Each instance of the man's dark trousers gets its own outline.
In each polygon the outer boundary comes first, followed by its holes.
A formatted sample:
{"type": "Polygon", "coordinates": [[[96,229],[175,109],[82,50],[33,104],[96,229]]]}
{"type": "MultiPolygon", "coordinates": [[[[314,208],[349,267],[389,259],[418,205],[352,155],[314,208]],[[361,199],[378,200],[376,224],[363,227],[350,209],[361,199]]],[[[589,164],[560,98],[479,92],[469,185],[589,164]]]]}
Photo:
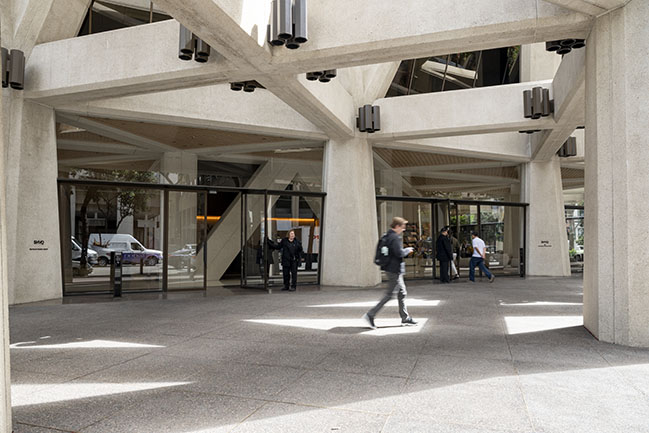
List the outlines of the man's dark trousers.
{"type": "Polygon", "coordinates": [[[487,276],[490,280],[493,274],[487,269],[483,258],[479,257],[471,257],[469,267],[470,267],[469,276],[470,281],[475,281],[475,267],[478,266],[481,271],[487,276]]]}
{"type": "Polygon", "coordinates": [[[449,268],[450,262],[448,261],[440,261],[440,281],[443,283],[450,283],[450,279],[449,268]]]}
{"type": "Polygon", "coordinates": [[[296,260],[294,260],[289,263],[283,262],[282,265],[283,271],[283,275],[284,289],[289,289],[295,290],[297,283],[297,272],[298,264],[296,260]]]}

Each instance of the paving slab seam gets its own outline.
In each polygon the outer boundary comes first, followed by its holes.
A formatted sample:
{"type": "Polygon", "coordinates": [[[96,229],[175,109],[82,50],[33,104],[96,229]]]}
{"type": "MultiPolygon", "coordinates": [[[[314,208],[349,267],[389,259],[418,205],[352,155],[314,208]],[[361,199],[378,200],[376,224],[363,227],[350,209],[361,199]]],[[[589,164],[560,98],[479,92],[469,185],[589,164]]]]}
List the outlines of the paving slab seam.
{"type": "Polygon", "coordinates": [[[384,416],[392,414],[392,412],[381,412],[371,411],[356,409],[351,409],[338,406],[328,406],[320,405],[305,403],[299,403],[288,401],[278,400],[280,401],[270,401],[273,403],[285,404],[300,407],[314,409],[325,409],[346,412],[351,413],[355,413],[373,415],[379,415],[384,416]]]}
{"type": "Polygon", "coordinates": [[[29,423],[18,421],[16,421],[15,424],[24,425],[30,427],[40,428],[45,429],[51,430],[56,432],[71,433],[78,433],[72,430],[66,430],[53,427],[46,426],[29,423]]]}
{"type": "MultiPolygon", "coordinates": [[[[350,374],[359,376],[374,377],[401,379],[406,379],[406,376],[383,374],[378,374],[362,372],[343,371],[330,369],[324,367],[320,368],[304,366],[288,366],[284,364],[257,363],[246,361],[239,361],[239,364],[246,365],[257,366],[272,367],[291,368],[299,370],[304,370],[304,374],[311,372],[316,372],[339,373],[350,374]]],[[[327,354],[318,365],[320,365],[331,354],[327,354]]],[[[192,359],[190,358],[179,357],[183,359],[192,359]]],[[[174,355],[164,355],[167,356],[174,357],[174,355]]]]}
{"type": "MultiPolygon", "coordinates": [[[[525,412],[531,427],[536,433],[537,429],[535,425],[534,420],[531,414],[529,406],[523,389],[519,370],[514,361],[513,354],[511,350],[511,345],[508,336],[507,332],[504,333],[511,360],[512,366],[515,372],[516,380],[517,387],[520,393],[522,399],[525,406],[525,412]]],[[[507,328],[504,321],[504,315],[500,314],[501,319],[503,328],[507,328]]],[[[501,308],[499,306],[499,311],[501,308]]]]}
{"type": "Polygon", "coordinates": [[[615,375],[617,375],[621,380],[623,382],[630,386],[641,394],[649,405],[649,390],[647,390],[637,387],[636,384],[629,379],[624,375],[619,372],[616,365],[611,364],[609,360],[605,357],[602,354],[596,346],[595,347],[596,351],[603,357],[615,375]]]}
{"type": "Polygon", "coordinates": [[[251,413],[246,416],[240,421],[235,425],[228,429],[228,433],[232,432],[242,425],[251,417],[262,409],[269,405],[272,402],[267,402],[263,404],[258,408],[251,413]]]}

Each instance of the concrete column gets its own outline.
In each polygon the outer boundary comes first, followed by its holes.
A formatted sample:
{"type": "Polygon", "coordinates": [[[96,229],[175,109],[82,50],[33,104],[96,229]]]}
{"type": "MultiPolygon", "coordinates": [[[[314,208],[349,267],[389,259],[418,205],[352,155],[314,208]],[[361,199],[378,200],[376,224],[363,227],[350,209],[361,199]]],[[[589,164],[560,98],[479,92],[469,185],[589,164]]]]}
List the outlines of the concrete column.
{"type": "MultiPolygon", "coordinates": [[[[522,227],[522,209],[517,207],[511,207],[507,206],[504,212],[504,230],[503,253],[507,255],[508,260],[505,261],[505,266],[518,267],[520,262],[520,251],[522,227]]],[[[513,202],[519,202],[520,198],[520,187],[517,185],[511,187],[511,193],[506,197],[506,201],[513,202]]]]}
{"type": "Polygon", "coordinates": [[[4,131],[4,155],[6,159],[5,176],[7,224],[8,269],[9,303],[16,304],[62,297],[61,257],[60,243],[66,241],[60,239],[58,198],[56,181],[58,173],[56,146],[55,115],[54,109],[22,100],[22,93],[12,89],[3,89],[5,100],[3,111],[3,121],[10,131],[4,131]]]}
{"type": "Polygon", "coordinates": [[[523,170],[524,200],[530,204],[527,213],[526,275],[533,276],[570,276],[570,268],[567,236],[565,225],[564,206],[561,177],[560,164],[558,157],[554,156],[551,161],[535,161],[525,164],[523,170]]]}
{"type": "Polygon", "coordinates": [[[326,193],[323,230],[323,269],[321,275],[323,285],[364,287],[377,285],[380,281],[380,270],[373,262],[375,249],[378,238],[372,147],[365,138],[356,137],[345,141],[330,140],[326,143],[323,170],[323,185],[326,193]]]}
{"type": "Polygon", "coordinates": [[[561,63],[562,56],[558,55],[553,52],[549,52],[545,50],[545,43],[536,43],[521,46],[520,61],[520,78],[521,82],[537,81],[541,80],[552,79],[555,75],[561,63]]]}
{"type": "Polygon", "coordinates": [[[647,137],[647,121],[649,114],[647,79],[649,75],[649,27],[646,23],[649,13],[649,3],[644,0],[632,0],[624,7],[597,19],[587,42],[586,103],[586,125],[585,216],[584,321],[587,328],[602,341],[626,345],[649,347],[649,281],[646,276],[647,262],[646,246],[649,242],[649,232],[646,221],[649,214],[649,183],[646,178],[649,164],[649,149],[647,137]]]}
{"type": "MultiPolygon", "coordinates": [[[[172,191],[169,195],[169,251],[172,252],[181,248],[186,244],[197,243],[197,194],[190,192],[176,192],[172,191]]],[[[166,152],[161,159],[160,172],[163,182],[182,185],[197,185],[197,155],[189,152],[166,152]]]]}
{"type": "MultiPolygon", "coordinates": [[[[10,346],[8,313],[9,293],[8,270],[8,249],[7,228],[8,224],[5,205],[0,205],[0,431],[12,432],[10,378],[10,346]]],[[[7,146],[8,142],[7,137],[8,129],[5,123],[5,106],[8,93],[7,89],[0,89],[0,115],[2,119],[0,123],[0,203],[5,204],[7,199],[6,186],[7,146]]],[[[8,10],[2,10],[0,14],[0,20],[2,24],[0,42],[4,40],[6,29],[5,21],[8,14],[8,10]]]]}

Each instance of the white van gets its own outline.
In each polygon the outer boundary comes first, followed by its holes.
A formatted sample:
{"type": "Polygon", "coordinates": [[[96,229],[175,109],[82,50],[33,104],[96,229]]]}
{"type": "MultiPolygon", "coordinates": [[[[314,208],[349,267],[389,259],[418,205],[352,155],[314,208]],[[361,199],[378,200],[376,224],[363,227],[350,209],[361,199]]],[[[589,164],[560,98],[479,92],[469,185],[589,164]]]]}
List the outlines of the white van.
{"type": "Polygon", "coordinates": [[[110,263],[110,252],[114,251],[122,253],[122,264],[139,264],[142,260],[146,266],[156,266],[162,259],[162,252],[158,250],[147,249],[135,238],[129,234],[102,234],[92,233],[89,238],[89,247],[93,248],[97,252],[99,256],[97,260],[99,266],[105,266],[110,263]]]}

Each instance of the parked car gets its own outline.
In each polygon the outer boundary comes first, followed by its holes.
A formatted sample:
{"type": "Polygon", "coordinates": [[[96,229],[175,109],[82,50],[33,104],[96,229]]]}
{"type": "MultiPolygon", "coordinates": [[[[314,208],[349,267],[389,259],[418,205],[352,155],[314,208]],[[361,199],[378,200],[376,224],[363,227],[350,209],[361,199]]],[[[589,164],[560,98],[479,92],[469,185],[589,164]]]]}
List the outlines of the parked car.
{"type": "Polygon", "coordinates": [[[138,240],[131,235],[127,234],[91,234],[89,241],[89,246],[98,251],[98,266],[105,266],[110,263],[110,253],[113,251],[122,253],[122,264],[139,264],[142,260],[146,266],[154,266],[162,260],[162,252],[158,250],[148,249],[141,244],[138,240]]]}
{"type": "MultiPolygon", "coordinates": [[[[81,272],[80,257],[78,258],[73,258],[72,261],[72,272],[73,276],[81,276],[81,272]]],[[[85,277],[93,272],[93,267],[88,262],[86,266],[85,277]]]]}
{"type": "Polygon", "coordinates": [[[186,268],[191,265],[192,269],[196,267],[196,252],[197,244],[186,244],[184,247],[169,254],[168,261],[169,265],[175,268],[179,269],[186,268]]]}
{"type": "MultiPolygon", "coordinates": [[[[74,237],[71,237],[71,246],[72,262],[76,261],[79,265],[81,256],[82,250],[81,246],[74,237]]],[[[89,247],[87,250],[87,263],[93,265],[97,264],[98,258],[98,253],[89,247]]]]}
{"type": "Polygon", "coordinates": [[[583,245],[580,245],[575,243],[575,248],[574,246],[575,253],[574,257],[576,262],[583,262],[584,254],[584,249],[583,245]]]}

